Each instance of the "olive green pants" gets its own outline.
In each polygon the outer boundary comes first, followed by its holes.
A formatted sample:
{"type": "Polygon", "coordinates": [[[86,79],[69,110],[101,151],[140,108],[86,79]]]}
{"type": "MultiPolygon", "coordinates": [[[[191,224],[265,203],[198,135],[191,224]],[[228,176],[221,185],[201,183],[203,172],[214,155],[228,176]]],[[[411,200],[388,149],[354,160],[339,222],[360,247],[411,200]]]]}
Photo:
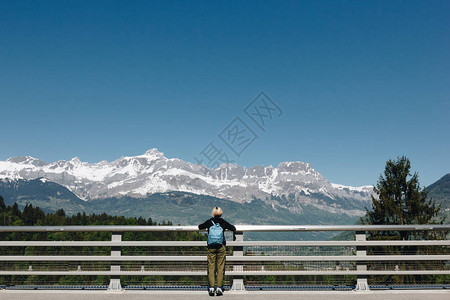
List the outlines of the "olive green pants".
{"type": "Polygon", "coordinates": [[[226,247],[222,246],[221,248],[217,249],[208,249],[207,257],[208,261],[208,275],[209,287],[218,287],[223,288],[223,281],[225,269],[226,253],[226,247]],[[217,281],[215,281],[216,273],[217,275],[217,281]]]}

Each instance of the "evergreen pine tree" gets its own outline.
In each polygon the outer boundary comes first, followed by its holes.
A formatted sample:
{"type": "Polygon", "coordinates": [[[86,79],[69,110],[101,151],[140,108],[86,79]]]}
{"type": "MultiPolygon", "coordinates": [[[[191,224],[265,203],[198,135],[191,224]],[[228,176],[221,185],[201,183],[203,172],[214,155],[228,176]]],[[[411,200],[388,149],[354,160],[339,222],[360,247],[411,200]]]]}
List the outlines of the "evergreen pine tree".
{"type": "MultiPolygon", "coordinates": [[[[411,174],[411,164],[408,158],[401,156],[395,161],[391,160],[387,161],[384,172],[384,176],[381,174],[374,190],[378,197],[372,197],[372,210],[366,209],[366,216],[361,218],[362,224],[377,225],[400,225],[423,224],[435,223],[437,215],[440,210],[440,206],[436,206],[435,202],[431,199],[427,199],[427,192],[424,188],[420,188],[417,172],[411,174]]],[[[399,232],[372,232],[369,233],[369,240],[404,240],[413,238],[417,239],[440,238],[444,236],[436,236],[435,232],[432,237],[428,232],[401,231],[399,232]]],[[[394,283],[406,283],[429,282],[434,280],[432,276],[426,275],[420,275],[416,276],[408,275],[403,276],[381,276],[368,278],[373,282],[394,283]]],[[[404,246],[400,247],[390,246],[384,246],[382,247],[372,247],[368,248],[368,253],[372,254],[376,253],[395,254],[407,253],[412,254],[417,254],[420,248],[416,246],[404,246]]],[[[416,268],[427,268],[425,262],[417,262],[416,268]]],[[[400,269],[406,269],[407,267],[404,262],[399,262],[400,269]]],[[[427,247],[426,251],[432,253],[432,247],[427,247]]]]}
{"type": "Polygon", "coordinates": [[[22,214],[19,208],[17,203],[14,203],[11,208],[12,215],[20,218],[22,214]]]}
{"type": "Polygon", "coordinates": [[[397,225],[420,224],[427,224],[431,222],[434,217],[436,217],[440,209],[432,199],[427,199],[427,192],[424,188],[420,188],[417,171],[411,175],[411,164],[408,158],[402,156],[395,161],[391,160],[387,161],[384,172],[384,176],[381,175],[374,190],[378,197],[372,196],[372,209],[367,211],[366,215],[362,220],[363,224],[380,225],[397,225]]]}
{"type": "Polygon", "coordinates": [[[0,212],[4,212],[6,210],[6,206],[4,202],[4,200],[2,196],[0,196],[0,212]]]}
{"type": "Polygon", "coordinates": [[[55,213],[57,216],[64,217],[66,216],[65,211],[62,209],[58,209],[55,213]]]}

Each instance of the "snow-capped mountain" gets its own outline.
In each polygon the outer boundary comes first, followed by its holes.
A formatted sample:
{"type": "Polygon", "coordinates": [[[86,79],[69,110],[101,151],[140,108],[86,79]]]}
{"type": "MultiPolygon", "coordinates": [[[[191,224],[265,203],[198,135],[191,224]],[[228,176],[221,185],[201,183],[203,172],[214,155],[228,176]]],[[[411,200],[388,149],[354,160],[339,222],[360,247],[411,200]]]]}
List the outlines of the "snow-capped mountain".
{"type": "Polygon", "coordinates": [[[202,165],[193,164],[179,159],[168,159],[160,152],[154,148],[139,156],[123,157],[111,162],[103,161],[93,164],[81,161],[77,158],[49,163],[29,156],[9,158],[5,161],[0,161],[0,179],[26,179],[45,178],[66,187],[82,199],[88,201],[112,197],[131,196],[137,198],[144,197],[149,194],[179,191],[207,195],[240,203],[250,202],[257,197],[275,208],[280,207],[286,208],[295,213],[301,213],[304,206],[309,205],[333,213],[343,213],[354,216],[363,214],[364,206],[368,204],[373,186],[351,187],[331,183],[307,163],[301,162],[282,162],[276,167],[255,166],[248,169],[234,164],[224,164],[213,170],[202,165]]]}

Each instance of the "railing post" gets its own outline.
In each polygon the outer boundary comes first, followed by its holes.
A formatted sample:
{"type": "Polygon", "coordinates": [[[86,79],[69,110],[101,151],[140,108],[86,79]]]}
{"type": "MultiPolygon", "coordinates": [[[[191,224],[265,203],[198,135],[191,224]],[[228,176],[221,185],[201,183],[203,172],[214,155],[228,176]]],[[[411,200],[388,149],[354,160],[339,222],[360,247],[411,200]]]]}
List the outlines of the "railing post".
{"type": "MultiPolygon", "coordinates": [[[[357,275],[356,291],[369,291],[369,286],[367,280],[367,275],[357,275]]],[[[357,246],[356,249],[356,256],[360,257],[362,256],[366,257],[367,255],[367,251],[366,246],[357,246]]],[[[363,242],[366,241],[366,232],[364,231],[357,231],[355,237],[356,241],[361,242],[359,241],[363,242]]],[[[357,271],[367,271],[367,262],[365,261],[357,261],[357,271]]]]}
{"type": "MultiPolygon", "coordinates": [[[[122,291],[122,289],[120,281],[120,275],[111,275],[110,282],[108,287],[108,291],[122,291]]],[[[111,249],[111,257],[114,257],[121,256],[121,247],[119,246],[112,246],[111,249]]],[[[120,242],[122,239],[122,233],[120,232],[112,232],[111,242],[120,242]]],[[[120,262],[111,262],[111,272],[120,271],[120,262]]]]}
{"type": "MultiPolygon", "coordinates": [[[[231,290],[234,292],[245,292],[245,288],[243,280],[243,276],[234,276],[232,285],[231,290]]],[[[243,246],[234,246],[233,249],[233,256],[243,256],[243,246]]],[[[235,233],[236,241],[243,241],[244,239],[244,233],[241,231],[236,231],[235,233]]],[[[234,265],[233,267],[233,271],[243,271],[243,265],[234,265]]]]}

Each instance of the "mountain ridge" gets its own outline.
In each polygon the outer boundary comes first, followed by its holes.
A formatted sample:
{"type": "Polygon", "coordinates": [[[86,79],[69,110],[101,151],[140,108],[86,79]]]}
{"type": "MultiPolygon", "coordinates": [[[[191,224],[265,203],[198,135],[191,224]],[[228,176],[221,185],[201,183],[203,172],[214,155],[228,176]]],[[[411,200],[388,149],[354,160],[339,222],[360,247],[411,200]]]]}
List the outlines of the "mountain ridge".
{"type": "MultiPolygon", "coordinates": [[[[0,194],[4,198],[6,206],[15,203],[21,208],[31,204],[35,207],[40,207],[44,212],[54,213],[62,208],[68,216],[79,213],[94,214],[106,214],[116,216],[149,218],[160,223],[169,221],[175,224],[193,225],[198,224],[209,218],[212,206],[219,206],[225,211],[226,219],[236,224],[248,224],[257,225],[270,224],[277,225],[310,224],[322,225],[343,224],[351,224],[356,221],[357,217],[340,214],[333,214],[309,205],[305,205],[301,214],[294,213],[285,208],[279,207],[274,208],[269,204],[259,199],[244,203],[239,203],[206,195],[200,195],[183,192],[177,192],[155,193],[142,198],[134,198],[127,196],[100,199],[96,201],[83,201],[65,187],[42,178],[36,179],[17,179],[13,180],[5,179],[0,180],[0,194]]],[[[317,232],[315,233],[251,233],[246,237],[265,239],[270,238],[275,240],[292,239],[297,240],[305,238],[317,240],[330,238],[332,234],[328,232],[317,232]]]]}
{"type": "Polygon", "coordinates": [[[151,194],[175,191],[205,195],[240,203],[246,203],[259,199],[275,208],[280,207],[299,214],[307,204],[332,213],[343,213],[353,216],[361,216],[364,212],[364,208],[369,202],[373,190],[373,186],[353,187],[331,183],[308,163],[298,161],[292,162],[282,162],[275,166],[256,166],[247,168],[233,164],[223,164],[213,170],[203,165],[198,165],[175,158],[167,158],[155,147],[141,155],[121,157],[111,162],[103,161],[96,163],[82,162],[77,156],[68,161],[62,160],[51,163],[46,162],[30,156],[14,157],[0,162],[0,179],[34,179],[42,177],[66,187],[81,199],[89,202],[107,198],[127,196],[134,198],[144,198],[151,194]]]}
{"type": "Polygon", "coordinates": [[[436,205],[441,205],[441,214],[446,217],[447,221],[450,221],[450,173],[448,173],[432,184],[425,188],[428,192],[428,197],[436,201],[436,205]]]}

